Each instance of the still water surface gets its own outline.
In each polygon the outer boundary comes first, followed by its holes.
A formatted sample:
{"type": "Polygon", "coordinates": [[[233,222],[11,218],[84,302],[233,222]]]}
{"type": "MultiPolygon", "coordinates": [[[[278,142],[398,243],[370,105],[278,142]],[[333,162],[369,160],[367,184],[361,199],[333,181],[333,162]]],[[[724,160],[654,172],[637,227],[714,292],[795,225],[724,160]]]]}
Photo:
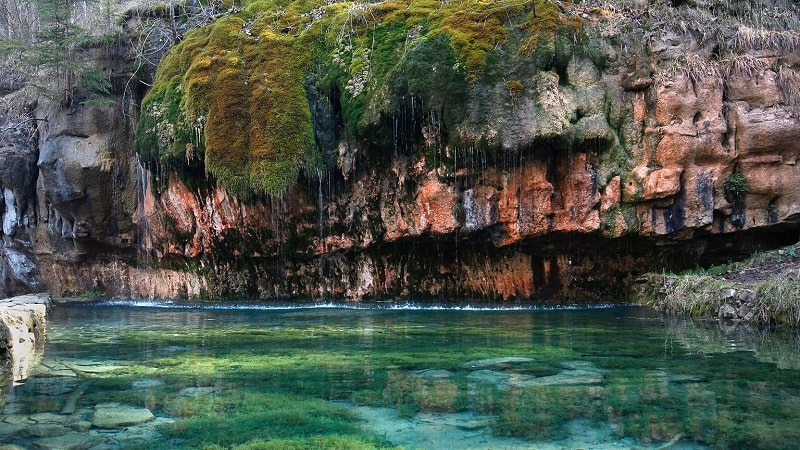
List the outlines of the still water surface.
{"type": "Polygon", "coordinates": [[[800,352],[796,334],[757,331],[662,317],[645,307],[612,306],[581,309],[460,309],[308,307],[270,307],[230,304],[213,306],[166,303],[106,302],[89,305],[56,305],[51,313],[43,362],[25,384],[11,388],[5,397],[0,432],[0,443],[39,448],[240,448],[248,449],[319,448],[701,448],[794,448],[800,440],[800,352]]]}

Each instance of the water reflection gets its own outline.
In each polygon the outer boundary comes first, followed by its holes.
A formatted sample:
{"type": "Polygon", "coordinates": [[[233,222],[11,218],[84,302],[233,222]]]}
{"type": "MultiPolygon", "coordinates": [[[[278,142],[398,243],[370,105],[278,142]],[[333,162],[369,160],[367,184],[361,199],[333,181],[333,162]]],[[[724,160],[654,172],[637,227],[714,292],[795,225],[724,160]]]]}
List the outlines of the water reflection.
{"type": "Polygon", "coordinates": [[[664,322],[666,326],[665,341],[665,348],[678,345],[691,353],[702,354],[711,354],[723,352],[743,351],[752,352],[755,358],[760,361],[773,364],[780,369],[800,369],[800,335],[795,331],[784,329],[769,329],[754,327],[747,324],[728,322],[708,322],[692,320],[687,318],[665,318],[664,322]]]}

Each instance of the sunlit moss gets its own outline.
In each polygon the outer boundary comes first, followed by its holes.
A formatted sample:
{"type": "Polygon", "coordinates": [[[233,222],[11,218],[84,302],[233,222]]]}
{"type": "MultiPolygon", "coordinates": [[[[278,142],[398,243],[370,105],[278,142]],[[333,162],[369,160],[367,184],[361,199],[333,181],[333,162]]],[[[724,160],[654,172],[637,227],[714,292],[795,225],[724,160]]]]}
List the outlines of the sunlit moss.
{"type": "Polygon", "coordinates": [[[568,9],[572,2],[554,2],[547,0],[533,0],[534,6],[528,14],[525,22],[521,27],[530,34],[524,40],[520,48],[520,53],[531,55],[547,43],[552,44],[558,31],[562,29],[574,33],[580,31],[582,27],[582,21],[568,9]]]}
{"type": "MultiPolygon", "coordinates": [[[[393,1],[376,3],[346,2],[329,3],[318,0],[281,0],[276,2],[258,1],[244,2],[238,9],[205,27],[193,30],[165,56],[159,67],[153,88],[144,101],[137,131],[137,148],[143,160],[176,167],[201,166],[236,194],[260,193],[280,194],[297,181],[302,171],[317,170],[322,160],[316,148],[307,88],[311,82],[312,92],[340,96],[344,124],[353,135],[376,143],[386,139],[384,127],[396,117],[405,117],[412,123],[430,111],[441,116],[443,134],[465,114],[463,101],[488,64],[490,54],[524,21],[523,31],[533,37],[548,34],[553,26],[577,26],[569,12],[570,5],[546,0],[525,0],[504,4],[482,0],[470,0],[454,3],[429,0],[393,1]]],[[[405,131],[410,141],[419,139],[413,126],[405,131]]]]}
{"type": "Polygon", "coordinates": [[[256,440],[233,448],[236,450],[314,450],[318,449],[339,450],[366,450],[380,448],[395,448],[387,445],[357,437],[341,436],[320,436],[309,438],[285,439],[256,440]]]}

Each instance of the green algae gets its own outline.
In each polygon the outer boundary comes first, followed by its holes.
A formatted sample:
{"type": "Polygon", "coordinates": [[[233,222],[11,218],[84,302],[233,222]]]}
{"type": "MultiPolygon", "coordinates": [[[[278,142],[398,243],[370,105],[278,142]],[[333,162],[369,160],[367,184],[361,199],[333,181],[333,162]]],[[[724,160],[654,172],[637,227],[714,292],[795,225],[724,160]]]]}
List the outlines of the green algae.
{"type": "MultiPolygon", "coordinates": [[[[80,376],[91,377],[91,388],[79,399],[79,408],[91,408],[98,403],[113,402],[148,408],[158,416],[172,417],[176,422],[160,426],[165,441],[147,443],[148,448],[328,448],[383,448],[392,446],[391,437],[372,434],[347,405],[391,406],[399,417],[470,412],[491,418],[491,434],[528,439],[531,443],[569,438],[573,421],[584,420],[597,427],[610,427],[616,439],[636,439],[630,445],[655,445],[682,434],[686,440],[715,447],[781,448],[798,438],[800,387],[797,368],[777,368],[771,359],[735,346],[768,346],[768,338],[740,343],[736,337],[685,322],[666,324],[649,310],[620,308],[610,310],[487,312],[295,311],[225,311],[134,309],[91,308],[76,306],[55,314],[49,326],[48,356],[73,366],[106,355],[109,369],[80,376]],[[594,375],[582,381],[574,376],[565,384],[536,385],[536,381],[587,371],[594,375]],[[106,332],[117,337],[106,341],[96,339],[106,332]],[[91,322],[78,320],[82,314],[91,322]]],[[[28,407],[31,412],[58,412],[62,401],[55,395],[49,403],[35,402],[28,407]]],[[[798,354],[797,346],[783,349],[784,353],[798,354]]]]}

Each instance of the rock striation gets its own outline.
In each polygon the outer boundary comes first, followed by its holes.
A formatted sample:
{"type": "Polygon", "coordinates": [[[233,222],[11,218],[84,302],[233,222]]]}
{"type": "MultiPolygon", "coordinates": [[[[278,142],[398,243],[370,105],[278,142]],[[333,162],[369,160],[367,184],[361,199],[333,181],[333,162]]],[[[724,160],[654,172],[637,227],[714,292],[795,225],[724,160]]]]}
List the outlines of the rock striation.
{"type": "MultiPolygon", "coordinates": [[[[242,187],[206,175],[206,163],[189,142],[168,164],[152,156],[154,149],[133,151],[139,104],[146,93],[146,86],[126,91],[122,82],[111,94],[118,104],[59,106],[42,99],[25,103],[31,115],[47,121],[31,132],[37,139],[12,139],[0,147],[3,231],[0,293],[46,291],[59,296],[87,293],[125,297],[244,297],[258,299],[371,299],[590,300],[618,298],[637,274],[652,270],[673,270],[740,258],[755,250],[797,241],[800,214],[798,94],[800,58],[795,50],[796,30],[774,26],[769,35],[730,25],[722,45],[692,24],[709,12],[700,5],[675,6],[639,1],[632,10],[561,4],[558,10],[571,34],[554,34],[543,54],[528,48],[519,23],[508,23],[504,39],[493,43],[480,77],[469,71],[470,83],[460,83],[451,103],[465,106],[457,115],[440,97],[384,89],[362,69],[343,87],[307,83],[306,95],[321,165],[314,171],[308,163],[282,194],[242,193],[242,187]],[[370,100],[359,123],[347,122],[349,94],[364,91],[370,100]]],[[[119,80],[132,73],[124,46],[93,52],[94,63],[119,80]]],[[[442,42],[410,29],[398,57],[407,58],[442,42]]],[[[214,136],[213,165],[222,172],[225,136],[214,136]]],[[[154,137],[172,140],[178,122],[154,137]]],[[[164,111],[150,98],[145,114],[164,111]]],[[[784,17],[797,18],[798,11],[788,8],[784,17]]],[[[7,95],[26,99],[24,89],[7,95]]],[[[262,119],[248,112],[252,124],[262,119]]],[[[139,135],[152,129],[140,124],[139,135]]]]}

